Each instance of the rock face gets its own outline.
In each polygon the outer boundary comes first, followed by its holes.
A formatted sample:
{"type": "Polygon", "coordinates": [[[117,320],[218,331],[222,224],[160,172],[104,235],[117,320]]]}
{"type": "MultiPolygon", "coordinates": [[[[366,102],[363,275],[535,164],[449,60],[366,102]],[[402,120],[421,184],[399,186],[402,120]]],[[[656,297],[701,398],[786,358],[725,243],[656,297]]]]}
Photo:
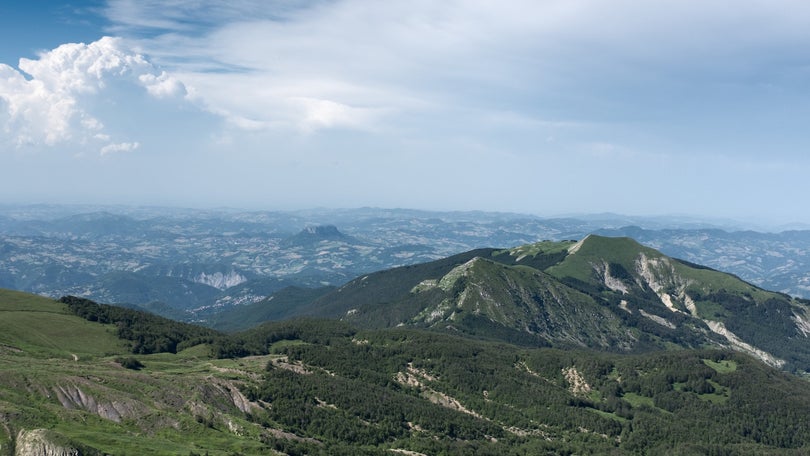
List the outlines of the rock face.
{"type": "MultiPolygon", "coordinates": [[[[73,379],[77,383],[70,382],[53,387],[53,391],[61,404],[67,409],[74,409],[85,410],[106,419],[119,423],[124,419],[129,418],[135,418],[146,413],[146,408],[143,404],[128,398],[120,397],[114,400],[106,400],[98,399],[93,395],[89,394],[78,385],[83,381],[80,379],[73,379]]],[[[115,397],[116,393],[113,391],[108,391],[108,396],[115,397]]],[[[97,385],[95,389],[100,389],[97,385]]]]}
{"type": "Polygon", "coordinates": [[[43,429],[35,429],[30,431],[22,430],[18,433],[16,446],[14,456],[82,456],[82,452],[75,448],[55,443],[47,430],[43,429]]]}
{"type": "Polygon", "coordinates": [[[202,272],[193,278],[194,282],[211,286],[221,290],[224,290],[243,283],[247,281],[247,278],[243,275],[235,271],[230,271],[226,272],[216,272],[210,273],[202,272]]]}

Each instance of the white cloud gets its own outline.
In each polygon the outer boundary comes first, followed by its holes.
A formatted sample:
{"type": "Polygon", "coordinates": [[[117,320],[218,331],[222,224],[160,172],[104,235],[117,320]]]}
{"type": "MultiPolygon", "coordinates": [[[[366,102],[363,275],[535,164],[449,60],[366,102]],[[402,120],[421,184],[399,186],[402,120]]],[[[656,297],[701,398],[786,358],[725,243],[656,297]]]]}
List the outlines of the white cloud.
{"type": "Polygon", "coordinates": [[[121,39],[105,37],[91,44],[75,43],[64,44],[48,52],[43,52],[38,59],[20,59],[19,71],[7,65],[0,64],[0,107],[5,113],[7,119],[3,129],[3,136],[17,147],[42,145],[51,146],[62,143],[86,144],[99,143],[102,153],[121,150],[121,144],[103,144],[110,141],[109,135],[104,132],[104,124],[89,111],[90,99],[108,90],[110,85],[123,81],[143,87],[150,95],[160,98],[185,95],[185,88],[181,82],[164,72],[160,72],[141,55],[126,50],[121,39]]]}
{"type": "Polygon", "coordinates": [[[397,123],[399,113],[415,116],[455,109],[511,111],[549,123],[559,121],[538,111],[555,102],[554,111],[568,123],[588,123],[614,114],[613,103],[639,103],[641,108],[660,109],[661,97],[682,97],[681,77],[684,86],[702,88],[706,79],[726,82],[759,74],[784,50],[803,45],[810,37],[810,8],[798,0],[748,2],[671,0],[643,4],[633,0],[507,0],[499,2],[468,0],[423,0],[401,1],[347,0],[310,2],[242,0],[224,3],[216,0],[111,0],[106,14],[117,30],[128,35],[195,89],[194,98],[207,109],[251,130],[283,128],[305,131],[333,128],[373,129],[397,123]]]}
{"type": "Polygon", "coordinates": [[[158,98],[162,98],[182,96],[186,94],[185,86],[178,80],[170,76],[164,71],[157,75],[149,73],[142,74],[137,78],[150,94],[158,98]]]}
{"type": "Polygon", "coordinates": [[[141,145],[137,142],[130,142],[128,143],[108,144],[101,148],[100,153],[103,156],[114,153],[123,152],[129,152],[138,149],[141,145]]]}

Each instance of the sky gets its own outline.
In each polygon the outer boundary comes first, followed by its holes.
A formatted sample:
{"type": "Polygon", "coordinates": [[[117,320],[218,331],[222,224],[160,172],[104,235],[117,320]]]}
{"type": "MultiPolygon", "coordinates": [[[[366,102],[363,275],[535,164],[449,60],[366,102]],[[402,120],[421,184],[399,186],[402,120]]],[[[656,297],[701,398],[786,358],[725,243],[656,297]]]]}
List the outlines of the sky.
{"type": "Polygon", "coordinates": [[[734,218],[762,224],[810,221],[810,2],[787,0],[663,0],[652,2],[621,0],[388,0],[229,0],[133,0],[3,2],[0,16],[0,203],[116,204],[277,209],[374,207],[518,212],[540,215],[613,212],[634,215],[681,215],[734,218]]]}

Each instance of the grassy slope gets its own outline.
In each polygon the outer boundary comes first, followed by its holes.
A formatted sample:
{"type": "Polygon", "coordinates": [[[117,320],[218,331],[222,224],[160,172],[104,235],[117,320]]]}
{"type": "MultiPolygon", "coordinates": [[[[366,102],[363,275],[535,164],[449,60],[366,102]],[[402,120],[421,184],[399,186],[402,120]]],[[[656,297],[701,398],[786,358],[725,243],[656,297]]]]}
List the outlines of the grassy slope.
{"type": "Polygon", "coordinates": [[[0,290],[0,344],[20,349],[30,355],[55,357],[72,359],[73,353],[80,357],[121,354],[125,352],[125,345],[115,336],[115,327],[96,324],[77,318],[67,311],[66,306],[48,298],[7,290],[0,290]]]}
{"type": "Polygon", "coordinates": [[[422,264],[401,267],[378,272],[353,280],[337,290],[314,301],[305,314],[331,318],[342,318],[353,309],[359,310],[359,315],[351,320],[358,325],[381,328],[395,325],[413,318],[428,305],[432,302],[432,296],[423,293],[419,299],[409,299],[410,291],[424,280],[440,278],[457,266],[462,264],[477,256],[490,256],[493,249],[480,249],[449,257],[444,259],[422,264]]]}
{"type": "Polygon", "coordinates": [[[562,262],[547,269],[549,273],[556,277],[571,277],[586,282],[592,281],[592,263],[608,259],[612,262],[620,264],[626,269],[631,271],[634,267],[634,263],[640,253],[644,253],[647,257],[658,258],[664,256],[653,249],[642,246],[630,238],[609,238],[591,235],[581,241],[578,246],[572,248],[573,254],[567,256],[562,262]]]}
{"type": "MultiPolygon", "coordinates": [[[[581,241],[579,248],[561,262],[547,269],[549,273],[559,278],[570,277],[586,282],[593,282],[593,264],[608,261],[619,264],[629,271],[634,271],[636,261],[642,254],[649,258],[659,259],[667,257],[656,250],[644,246],[632,239],[623,237],[615,238],[592,235],[581,241]]],[[[672,262],[676,272],[683,277],[692,281],[696,284],[694,289],[705,293],[721,289],[731,292],[749,295],[760,301],[773,297],[777,293],[769,292],[743,281],[735,276],[707,268],[696,267],[677,261],[672,262]]]]}
{"type": "Polygon", "coordinates": [[[0,290],[0,455],[9,448],[10,439],[21,429],[48,428],[69,439],[111,454],[187,454],[191,451],[214,454],[230,454],[234,451],[252,453],[263,447],[258,441],[259,429],[245,420],[244,414],[212,392],[199,388],[215,379],[227,382],[250,380],[265,367],[266,360],[250,361],[214,360],[210,358],[210,350],[202,345],[177,354],[157,354],[136,357],[147,367],[140,371],[126,370],[113,360],[127,353],[127,346],[116,337],[114,326],[89,322],[67,313],[65,305],[49,299],[18,292],[0,290]],[[122,410],[124,418],[120,424],[85,410],[65,408],[59,401],[57,389],[74,387],[100,405],[122,410]],[[243,430],[244,438],[228,431],[227,419],[243,430]],[[197,417],[189,408],[192,402],[196,404],[197,417]]]}

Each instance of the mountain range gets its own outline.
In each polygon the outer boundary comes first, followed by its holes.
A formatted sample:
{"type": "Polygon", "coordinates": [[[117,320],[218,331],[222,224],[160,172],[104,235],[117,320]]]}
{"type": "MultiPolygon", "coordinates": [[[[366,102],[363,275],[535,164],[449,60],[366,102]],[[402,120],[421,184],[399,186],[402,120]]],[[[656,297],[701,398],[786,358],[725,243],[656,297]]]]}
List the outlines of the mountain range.
{"type": "Polygon", "coordinates": [[[357,276],[392,267],[417,264],[484,247],[507,247],[549,240],[581,239],[591,233],[609,236],[629,236],[668,255],[736,275],[760,287],[800,297],[810,297],[810,231],[788,231],[777,233],[742,231],[725,222],[714,224],[679,218],[660,219],[629,217],[610,214],[551,219],[527,215],[475,212],[430,212],[388,209],[317,210],[290,212],[243,212],[231,210],[210,211],[154,208],[42,206],[0,206],[0,286],[54,297],[72,295],[141,308],[188,321],[215,321],[214,314],[229,307],[256,303],[289,286],[314,289],[342,285],[357,276]]]}
{"type": "Polygon", "coordinates": [[[255,304],[228,308],[217,317],[244,331],[225,333],[71,295],[56,300],[0,289],[0,454],[26,456],[42,454],[410,454],[659,454],[800,455],[810,450],[810,385],[806,378],[810,371],[810,302],[757,287],[734,276],[668,256],[628,238],[591,235],[577,241],[542,241],[507,249],[480,248],[437,260],[363,274],[339,287],[286,288],[255,304]],[[237,319],[226,319],[228,313],[242,312],[237,319]]]}

